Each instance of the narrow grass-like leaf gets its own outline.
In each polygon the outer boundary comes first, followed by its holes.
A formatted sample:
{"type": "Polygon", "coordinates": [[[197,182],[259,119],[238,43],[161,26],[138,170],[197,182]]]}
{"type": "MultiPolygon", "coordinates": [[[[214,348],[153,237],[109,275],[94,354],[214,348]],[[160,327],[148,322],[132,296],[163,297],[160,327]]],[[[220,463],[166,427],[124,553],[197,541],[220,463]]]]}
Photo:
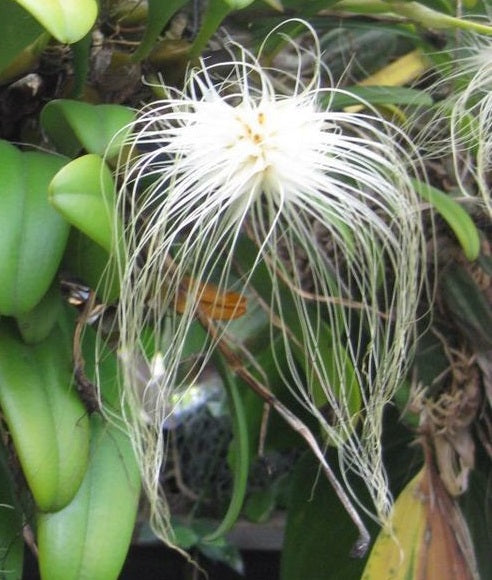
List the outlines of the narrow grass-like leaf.
{"type": "Polygon", "coordinates": [[[459,242],[467,259],[471,261],[476,260],[480,252],[480,236],[478,230],[470,216],[463,207],[459,204],[450,196],[438,189],[430,185],[420,181],[415,180],[414,185],[417,192],[420,196],[430,203],[446,222],[452,230],[459,242]]]}
{"type": "Polygon", "coordinates": [[[382,105],[386,104],[420,106],[431,106],[433,103],[432,97],[426,92],[420,90],[403,87],[381,86],[352,86],[346,88],[345,91],[334,95],[330,102],[331,106],[336,109],[341,109],[345,107],[354,105],[360,107],[360,101],[361,99],[373,105],[382,105]]]}
{"type": "Polygon", "coordinates": [[[218,527],[204,538],[205,541],[213,541],[222,536],[235,524],[242,508],[246,491],[249,469],[248,428],[237,381],[227,364],[222,360],[221,355],[217,355],[215,360],[226,389],[230,406],[234,437],[233,442],[233,469],[234,481],[231,499],[227,512],[218,527]]]}
{"type": "Polygon", "coordinates": [[[161,0],[148,0],[148,12],[146,28],[144,35],[137,49],[132,56],[132,61],[137,62],[143,60],[148,56],[154,46],[157,39],[173,15],[187,3],[187,0],[168,0],[164,2],[161,0]]]}

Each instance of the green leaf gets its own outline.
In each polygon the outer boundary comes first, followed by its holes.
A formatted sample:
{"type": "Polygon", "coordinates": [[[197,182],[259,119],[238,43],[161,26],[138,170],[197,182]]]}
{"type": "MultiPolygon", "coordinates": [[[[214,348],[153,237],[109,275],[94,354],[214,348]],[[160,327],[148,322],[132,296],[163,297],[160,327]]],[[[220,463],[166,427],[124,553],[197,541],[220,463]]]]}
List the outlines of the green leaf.
{"type": "Polygon", "coordinates": [[[463,512],[468,524],[473,541],[475,554],[477,558],[480,577],[484,579],[492,577],[492,560],[490,556],[490,547],[492,544],[492,503],[490,499],[492,492],[492,473],[489,459],[485,459],[484,466],[479,466],[471,471],[469,486],[467,491],[462,497],[460,502],[463,512]]]}
{"type": "Polygon", "coordinates": [[[143,25],[147,19],[148,13],[148,1],[138,0],[111,0],[106,7],[111,22],[117,25],[122,25],[126,27],[137,26],[143,25]]]}
{"type": "Polygon", "coordinates": [[[228,509],[222,521],[217,528],[203,539],[206,542],[212,542],[226,533],[235,523],[240,513],[243,504],[246,491],[249,469],[248,429],[237,380],[224,360],[217,354],[215,361],[225,386],[231,411],[234,437],[233,444],[233,471],[234,477],[232,495],[228,509]]]}
{"type": "Polygon", "coordinates": [[[0,401],[3,416],[8,426],[24,475],[38,507],[45,511],[61,509],[71,501],[80,486],[87,464],[89,444],[89,428],[86,411],[72,386],[71,359],[70,343],[64,332],[57,326],[47,339],[33,345],[27,345],[21,342],[16,333],[3,323],[0,328],[0,401]]]}
{"type": "Polygon", "coordinates": [[[42,578],[53,580],[79,580],[83,578],[94,580],[117,579],[124,563],[131,539],[137,512],[140,487],[138,470],[131,442],[127,434],[118,427],[108,424],[97,414],[92,414],[91,419],[92,438],[89,465],[84,479],[73,501],[61,510],[53,513],[38,513],[37,525],[40,569],[42,578]]]}
{"type": "Polygon", "coordinates": [[[466,210],[451,197],[440,190],[428,184],[417,180],[413,180],[414,188],[420,196],[429,202],[447,223],[454,233],[460,244],[467,259],[473,261],[478,258],[480,251],[480,236],[477,228],[466,210]]]}
{"type": "Polygon", "coordinates": [[[255,0],[224,0],[225,3],[229,5],[229,7],[233,10],[239,10],[244,8],[251,4],[255,0]]]}
{"type": "Polygon", "coordinates": [[[492,349],[492,308],[490,302],[480,290],[473,278],[467,270],[461,266],[456,264],[449,267],[442,272],[440,281],[442,296],[453,319],[474,350],[486,352],[492,349]]]}
{"type": "MultiPolygon", "coordinates": [[[[211,560],[217,562],[222,562],[234,570],[239,574],[244,575],[244,566],[241,555],[238,548],[230,544],[225,537],[220,537],[212,541],[207,541],[201,540],[196,544],[196,548],[204,555],[211,560]]],[[[200,538],[207,538],[211,528],[213,528],[215,522],[205,519],[194,519],[192,526],[200,538]]]]}
{"type": "Polygon", "coordinates": [[[112,266],[108,252],[78,229],[73,228],[70,233],[62,263],[63,268],[71,275],[81,280],[91,288],[96,291],[100,299],[105,303],[113,303],[117,298],[119,294],[119,282],[116,275],[115,270],[112,266]]]}
{"type": "Polygon", "coordinates": [[[2,258],[0,265],[0,314],[16,316],[30,311],[41,299],[50,286],[62,257],[70,227],[48,203],[48,184],[57,171],[67,162],[65,158],[41,152],[22,152],[7,142],[0,140],[0,246],[2,258]]]}
{"type": "Polygon", "coordinates": [[[140,45],[132,56],[132,60],[135,62],[141,61],[148,56],[154,46],[155,42],[173,15],[186,4],[188,0],[168,0],[164,2],[161,0],[148,0],[148,15],[146,29],[140,45]]]}
{"type": "Polygon", "coordinates": [[[42,341],[50,334],[61,312],[62,304],[58,281],[55,282],[37,305],[30,311],[16,317],[17,326],[24,342],[32,344],[42,341]]]}
{"type": "MultiPolygon", "coordinates": [[[[130,543],[135,522],[140,494],[140,476],[133,446],[122,418],[121,390],[118,380],[116,354],[107,348],[97,361],[97,370],[102,399],[111,414],[111,422],[107,422],[99,413],[93,413],[90,418],[91,438],[89,464],[80,488],[72,501],[63,509],[54,513],[39,513],[37,523],[39,558],[41,577],[53,580],[103,580],[116,579],[123,565],[130,543]]],[[[83,348],[86,376],[93,381],[96,374],[96,334],[93,328],[87,327],[84,333],[83,348]]],[[[73,327],[72,318],[67,308],[67,328],[73,327]]]]}
{"type": "MultiPolygon", "coordinates": [[[[320,475],[318,462],[310,453],[306,453],[293,468],[283,552],[281,558],[280,579],[288,580],[353,580],[361,578],[361,574],[369,553],[362,559],[352,557],[350,553],[358,534],[352,522],[327,479],[320,475]]],[[[421,464],[420,451],[415,445],[411,445],[415,436],[401,425],[399,413],[391,407],[385,415],[382,444],[385,453],[384,458],[392,492],[395,498],[421,464]]],[[[371,505],[364,482],[352,474],[348,474],[348,483],[355,497],[367,506],[371,505]]],[[[335,449],[327,454],[327,460],[333,468],[336,477],[340,478],[338,466],[339,457],[335,449]]],[[[378,528],[375,522],[366,518],[365,522],[371,537],[375,538],[378,528]]]]}
{"type": "Polygon", "coordinates": [[[190,51],[190,59],[199,56],[206,46],[211,37],[213,36],[226,16],[230,13],[235,10],[241,9],[252,3],[253,0],[209,0],[205,13],[203,17],[200,30],[194,42],[190,51]]]}
{"type": "Polygon", "coordinates": [[[290,500],[281,561],[281,580],[318,580],[322,579],[353,580],[360,577],[364,566],[364,559],[350,558],[350,552],[357,538],[357,531],[327,480],[319,475],[319,465],[311,455],[304,455],[294,468],[290,500]]]}
{"type": "Polygon", "coordinates": [[[49,199],[53,206],[63,215],[65,219],[110,253],[113,246],[114,217],[113,219],[114,205],[113,199],[114,191],[114,185],[111,172],[99,155],[89,154],[74,160],[60,170],[51,181],[49,188],[49,199]]]}
{"type": "Polygon", "coordinates": [[[94,105],[79,101],[64,99],[57,99],[49,102],[44,108],[40,117],[42,126],[56,146],[68,156],[73,157],[83,149],[87,152],[110,157],[118,153],[125,138],[126,133],[123,129],[134,120],[134,114],[129,108],[119,105],[112,104],[94,105]]]}
{"type": "Polygon", "coordinates": [[[373,105],[383,105],[387,104],[419,106],[424,107],[433,105],[433,99],[429,94],[423,91],[404,87],[376,86],[352,86],[344,89],[343,92],[338,92],[326,99],[332,109],[341,109],[348,106],[361,104],[359,98],[373,105]]]}
{"type": "Polygon", "coordinates": [[[252,521],[258,523],[262,523],[268,521],[276,506],[276,488],[271,484],[267,489],[253,492],[248,498],[245,504],[244,511],[245,516],[252,521]]]}
{"type": "Polygon", "coordinates": [[[383,3],[374,3],[382,6],[384,11],[385,3],[390,11],[402,17],[408,18],[416,23],[421,25],[426,29],[433,29],[437,30],[446,29],[461,29],[488,35],[492,34],[492,27],[482,22],[453,16],[428,7],[421,3],[414,1],[405,1],[385,0],[383,3]]]}
{"type": "Polygon", "coordinates": [[[197,545],[197,550],[209,559],[215,562],[221,562],[233,570],[239,575],[244,576],[244,565],[241,553],[237,547],[231,544],[225,542],[207,543],[202,542],[197,545]]]}
{"type": "Polygon", "coordinates": [[[24,545],[22,532],[24,523],[22,510],[16,492],[14,479],[9,466],[9,460],[7,452],[2,442],[0,440],[0,568],[2,580],[20,580],[22,577],[24,545]]]}
{"type": "Polygon", "coordinates": [[[81,39],[87,34],[94,24],[98,13],[98,6],[96,0],[14,0],[19,4],[43,25],[59,42],[66,43],[73,43],[81,39]]]}
{"type": "Polygon", "coordinates": [[[73,44],[72,49],[73,58],[74,78],[73,88],[70,95],[74,98],[78,98],[82,95],[87,77],[90,70],[90,54],[92,47],[92,34],[88,34],[79,41],[73,44]]]}
{"type": "Polygon", "coordinates": [[[173,540],[176,542],[176,545],[183,549],[188,550],[198,543],[200,537],[193,528],[185,525],[173,523],[172,527],[174,536],[173,540]]]}
{"type": "Polygon", "coordinates": [[[0,36],[1,40],[0,61],[0,71],[2,71],[28,46],[34,43],[43,33],[43,29],[37,21],[21,7],[11,0],[0,0],[0,36]]]}

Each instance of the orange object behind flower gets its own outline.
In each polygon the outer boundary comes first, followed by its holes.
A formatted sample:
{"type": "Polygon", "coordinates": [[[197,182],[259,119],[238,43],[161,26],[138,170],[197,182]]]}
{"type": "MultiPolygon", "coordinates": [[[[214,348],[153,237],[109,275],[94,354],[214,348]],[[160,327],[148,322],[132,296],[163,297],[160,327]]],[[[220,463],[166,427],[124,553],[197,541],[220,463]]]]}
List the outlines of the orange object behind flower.
{"type": "Polygon", "coordinates": [[[211,283],[197,283],[190,277],[185,277],[177,297],[175,304],[176,311],[181,314],[185,312],[188,300],[193,296],[190,292],[190,287],[195,287],[195,293],[194,300],[198,300],[198,304],[197,308],[200,314],[214,320],[234,320],[244,315],[247,308],[247,300],[242,294],[232,291],[219,291],[217,286],[211,283]]]}

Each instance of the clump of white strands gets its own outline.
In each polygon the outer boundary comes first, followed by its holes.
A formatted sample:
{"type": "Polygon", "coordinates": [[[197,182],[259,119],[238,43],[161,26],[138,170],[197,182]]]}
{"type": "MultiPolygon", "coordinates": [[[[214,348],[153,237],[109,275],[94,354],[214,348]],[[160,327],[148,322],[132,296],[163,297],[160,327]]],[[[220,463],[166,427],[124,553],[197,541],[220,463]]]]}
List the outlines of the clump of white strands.
{"type": "Polygon", "coordinates": [[[392,503],[382,461],[382,410],[401,382],[413,341],[417,308],[424,281],[425,246],[417,197],[410,182],[416,171],[405,137],[390,123],[369,108],[359,114],[332,110],[332,100],[342,90],[320,86],[321,58],[317,39],[313,31],[315,72],[310,82],[302,82],[300,65],[289,94],[280,94],[275,81],[278,71],[263,69],[258,59],[237,45],[238,56],[218,65],[202,61],[200,67],[189,72],[183,92],[166,87],[167,99],[146,106],[130,129],[118,168],[118,217],[124,221],[123,240],[118,240],[121,292],[118,315],[120,337],[119,352],[128,423],[141,466],[144,485],[153,512],[153,526],[164,536],[167,518],[165,499],[161,497],[159,480],[164,454],[162,426],[170,411],[171,397],[196,380],[210,360],[217,343],[228,336],[231,320],[215,320],[216,334],[204,341],[200,355],[183,367],[183,354],[191,329],[199,317],[205,285],[213,283],[218,297],[230,291],[248,294],[249,305],[256,295],[270,318],[270,336],[280,336],[283,354],[277,361],[283,380],[298,402],[319,421],[322,448],[328,441],[338,449],[342,473],[355,472],[365,481],[374,505],[371,511],[384,523],[392,503]],[[266,270],[268,296],[258,296],[252,288],[253,277],[260,267],[266,270]],[[239,250],[244,244],[255,251],[247,265],[241,263],[239,250]],[[299,272],[299,255],[309,273],[309,285],[299,272]],[[319,229],[331,240],[328,250],[320,246],[319,229]],[[288,320],[296,320],[295,337],[288,320]],[[299,365],[300,349],[305,365],[299,365]]]}

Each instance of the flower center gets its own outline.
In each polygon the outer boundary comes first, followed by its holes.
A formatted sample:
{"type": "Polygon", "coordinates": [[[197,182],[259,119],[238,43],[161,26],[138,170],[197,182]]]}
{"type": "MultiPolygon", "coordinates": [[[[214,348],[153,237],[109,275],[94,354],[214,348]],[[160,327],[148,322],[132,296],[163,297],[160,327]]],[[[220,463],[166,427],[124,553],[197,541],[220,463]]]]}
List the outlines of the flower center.
{"type": "Polygon", "coordinates": [[[243,117],[239,117],[239,121],[243,127],[243,131],[239,136],[240,140],[246,139],[253,146],[256,151],[255,157],[264,156],[266,138],[268,137],[265,126],[265,115],[263,112],[259,112],[255,115],[251,115],[251,118],[243,117]]]}

